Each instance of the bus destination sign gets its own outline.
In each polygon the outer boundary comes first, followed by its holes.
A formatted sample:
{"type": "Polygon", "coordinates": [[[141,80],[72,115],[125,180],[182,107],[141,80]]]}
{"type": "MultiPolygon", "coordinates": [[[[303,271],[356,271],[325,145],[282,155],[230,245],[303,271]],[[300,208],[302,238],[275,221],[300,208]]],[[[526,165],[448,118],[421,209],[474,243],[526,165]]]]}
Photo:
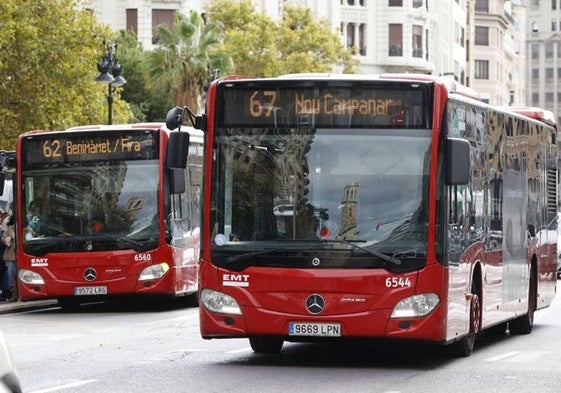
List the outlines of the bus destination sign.
{"type": "Polygon", "coordinates": [[[234,87],[223,89],[221,117],[218,121],[223,127],[239,126],[243,127],[262,126],[285,127],[302,127],[306,126],[327,128],[347,126],[380,127],[427,127],[427,110],[424,98],[424,89],[412,87],[397,89],[355,86],[343,87],[267,87],[234,87]]]}
{"type": "Polygon", "coordinates": [[[23,146],[23,162],[28,165],[38,164],[86,161],[152,159],[157,158],[157,133],[140,132],[125,132],[123,133],[97,133],[79,134],[61,133],[59,137],[54,133],[47,136],[24,138],[22,142],[23,146]]]}

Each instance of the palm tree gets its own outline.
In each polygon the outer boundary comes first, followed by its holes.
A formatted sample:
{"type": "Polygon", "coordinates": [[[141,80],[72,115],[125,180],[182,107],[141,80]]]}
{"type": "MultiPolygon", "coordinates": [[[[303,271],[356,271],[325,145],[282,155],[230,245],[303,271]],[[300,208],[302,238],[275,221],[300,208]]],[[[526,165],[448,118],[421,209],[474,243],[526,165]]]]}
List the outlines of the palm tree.
{"type": "Polygon", "coordinates": [[[231,61],[228,55],[218,49],[222,42],[223,30],[219,23],[205,20],[203,16],[192,10],[188,18],[176,12],[173,26],[160,25],[155,28],[155,36],[159,39],[157,48],[148,53],[146,60],[146,69],[149,80],[148,85],[154,91],[166,90],[173,96],[174,106],[187,106],[195,113],[200,113],[201,108],[200,103],[203,92],[211,76],[211,69],[219,69],[226,73],[229,69],[231,61]]]}

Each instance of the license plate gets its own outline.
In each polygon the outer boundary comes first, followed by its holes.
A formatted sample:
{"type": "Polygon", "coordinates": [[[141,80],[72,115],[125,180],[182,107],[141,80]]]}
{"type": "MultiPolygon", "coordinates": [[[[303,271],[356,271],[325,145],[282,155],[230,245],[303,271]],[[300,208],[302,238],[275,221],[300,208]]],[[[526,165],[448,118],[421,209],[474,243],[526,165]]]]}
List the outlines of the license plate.
{"type": "Polygon", "coordinates": [[[289,332],[288,332],[290,336],[305,336],[328,337],[341,337],[341,323],[319,323],[297,322],[290,322],[289,325],[289,332]]]}
{"type": "Polygon", "coordinates": [[[86,287],[75,287],[74,290],[74,295],[78,296],[85,295],[106,295],[107,293],[107,287],[105,286],[90,286],[86,287]]]}

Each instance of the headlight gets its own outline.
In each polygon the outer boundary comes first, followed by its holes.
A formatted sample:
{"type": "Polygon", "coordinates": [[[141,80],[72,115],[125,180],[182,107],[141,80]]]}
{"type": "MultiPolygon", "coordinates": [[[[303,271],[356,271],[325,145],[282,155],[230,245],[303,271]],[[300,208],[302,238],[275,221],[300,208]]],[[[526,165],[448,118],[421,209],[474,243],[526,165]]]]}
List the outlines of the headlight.
{"type": "Polygon", "coordinates": [[[427,293],[425,294],[415,295],[411,297],[404,299],[397,304],[393,310],[390,318],[402,318],[419,317],[424,316],[432,312],[439,303],[439,298],[437,294],[433,293],[427,293]]]}
{"type": "Polygon", "coordinates": [[[169,265],[166,263],[161,263],[149,266],[142,271],[139,276],[139,281],[144,281],[149,280],[158,279],[164,276],[169,269],[169,265]]]}
{"type": "Polygon", "coordinates": [[[200,299],[205,308],[212,312],[240,315],[242,314],[241,310],[238,305],[234,298],[224,293],[208,289],[203,289],[201,292],[200,299]]]}
{"type": "Polygon", "coordinates": [[[41,285],[45,284],[44,280],[41,275],[35,272],[28,270],[23,269],[19,270],[18,275],[19,279],[24,283],[30,285],[41,285]]]}

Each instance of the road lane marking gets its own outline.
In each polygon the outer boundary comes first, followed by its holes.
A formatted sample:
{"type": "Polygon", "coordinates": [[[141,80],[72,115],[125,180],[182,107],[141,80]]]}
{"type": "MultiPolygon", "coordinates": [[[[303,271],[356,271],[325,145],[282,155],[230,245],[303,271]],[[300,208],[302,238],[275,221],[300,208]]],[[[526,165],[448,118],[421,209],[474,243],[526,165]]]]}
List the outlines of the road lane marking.
{"type": "Polygon", "coordinates": [[[231,350],[226,352],[228,354],[237,354],[241,353],[248,352],[252,351],[252,349],[248,347],[249,348],[243,348],[235,350],[231,350]]]}
{"type": "Polygon", "coordinates": [[[92,379],[88,380],[78,381],[62,385],[52,387],[33,391],[28,393],[48,393],[73,388],[80,386],[81,386],[95,382],[98,380],[92,379]]]}
{"type": "Polygon", "coordinates": [[[522,351],[513,351],[504,354],[489,358],[488,358],[483,361],[488,362],[493,362],[516,356],[522,353],[522,351]]]}

